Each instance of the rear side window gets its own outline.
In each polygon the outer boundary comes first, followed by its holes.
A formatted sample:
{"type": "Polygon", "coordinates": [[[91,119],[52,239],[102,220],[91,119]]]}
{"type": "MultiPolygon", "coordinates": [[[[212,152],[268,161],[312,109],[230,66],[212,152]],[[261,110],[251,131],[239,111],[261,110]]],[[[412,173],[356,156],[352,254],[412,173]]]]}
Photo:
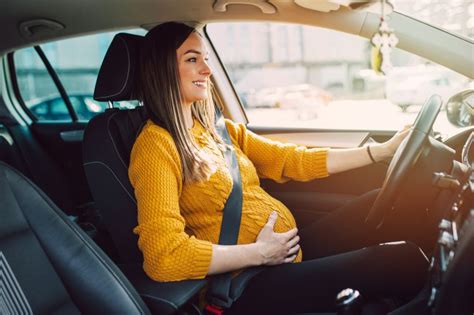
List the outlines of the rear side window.
{"type": "Polygon", "coordinates": [[[16,77],[20,95],[24,103],[32,115],[39,120],[50,120],[53,116],[52,112],[53,108],[52,101],[60,102],[60,106],[64,108],[66,115],[62,115],[61,119],[53,119],[56,120],[71,121],[71,117],[68,113],[66,105],[64,101],[61,97],[55,84],[48,72],[46,67],[39,56],[33,48],[28,48],[19,51],[14,54],[16,77]]]}
{"type": "MultiPolygon", "coordinates": [[[[69,101],[79,121],[87,121],[107,108],[107,103],[93,100],[93,95],[96,79],[103,59],[110,43],[117,32],[111,32],[58,41],[41,45],[40,48],[44,53],[49,64],[57,75],[66,92],[69,101]]],[[[34,120],[43,121],[72,121],[72,117],[65,102],[49,72],[45,63],[34,48],[27,48],[15,52],[13,56],[14,66],[19,93],[18,97],[22,100],[26,110],[34,120]]],[[[115,103],[115,107],[132,108],[139,104],[133,101],[115,103]]],[[[125,31],[129,33],[142,35],[146,32],[141,29],[125,31]]]]}

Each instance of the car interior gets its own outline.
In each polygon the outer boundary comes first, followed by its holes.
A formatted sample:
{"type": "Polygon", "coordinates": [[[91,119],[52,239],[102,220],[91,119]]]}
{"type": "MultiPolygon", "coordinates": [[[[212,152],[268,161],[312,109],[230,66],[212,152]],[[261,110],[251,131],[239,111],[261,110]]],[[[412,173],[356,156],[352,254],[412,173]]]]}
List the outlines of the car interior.
{"type": "MultiPolygon", "coordinates": [[[[143,257],[137,246],[138,236],[131,231],[138,224],[136,199],[127,174],[132,145],[149,116],[134,93],[141,40],[148,30],[165,21],[181,21],[199,29],[209,49],[215,100],[226,118],[245,125],[251,131],[273,140],[314,147],[350,148],[388,140],[405,124],[413,124],[413,131],[392,159],[309,182],[276,182],[262,178],[261,186],[290,209],[300,229],[370,190],[382,188],[366,220],[369,225],[389,224],[395,229],[405,229],[406,241],[415,241],[430,261],[425,287],[409,302],[392,308],[393,314],[474,314],[474,141],[474,25],[463,35],[416,18],[402,10],[413,6],[408,1],[336,0],[307,1],[299,0],[142,0],[65,2],[56,0],[26,1],[4,1],[0,2],[0,265],[1,274],[0,314],[204,314],[198,296],[210,279],[163,282],[152,281],[143,271],[143,257]],[[388,23],[399,40],[392,58],[394,75],[375,74],[370,38],[379,31],[383,14],[391,14],[388,23]],[[421,94],[418,87],[402,85],[410,77],[427,77],[421,94]],[[333,57],[338,49],[343,54],[340,60],[333,57]],[[441,76],[444,82],[426,84],[441,76]],[[67,47],[68,40],[82,40],[67,47]],[[259,40],[263,32],[268,43],[259,40]]],[[[386,314],[361,300],[344,302],[335,298],[334,314],[386,314]]],[[[232,282],[230,293],[233,298],[240,296],[251,277],[243,273],[232,282]]],[[[474,20],[474,5],[462,0],[457,12],[474,20]]],[[[427,2],[425,10],[441,5],[452,5],[438,0],[427,2]]]]}

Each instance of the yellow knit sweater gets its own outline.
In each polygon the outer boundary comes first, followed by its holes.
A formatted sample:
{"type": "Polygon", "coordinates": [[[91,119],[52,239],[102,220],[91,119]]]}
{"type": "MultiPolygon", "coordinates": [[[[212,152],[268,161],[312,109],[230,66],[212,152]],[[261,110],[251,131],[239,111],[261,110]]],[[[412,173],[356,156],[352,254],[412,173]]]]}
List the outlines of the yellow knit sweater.
{"type": "MultiPolygon", "coordinates": [[[[164,129],[149,121],[141,132],[132,149],[129,171],[129,176],[135,191],[138,209],[138,225],[133,231],[139,235],[138,245],[144,256],[144,269],[150,278],[159,281],[175,281],[187,279],[200,279],[206,277],[212,256],[212,244],[218,243],[222,217],[222,211],[232,186],[232,178],[228,171],[225,159],[209,134],[196,119],[191,131],[198,146],[217,159],[217,168],[208,181],[183,185],[179,154],[171,135],[164,129]]],[[[272,179],[278,182],[291,180],[305,181],[328,176],[326,165],[327,149],[309,149],[304,147],[272,141],[248,131],[245,126],[226,120],[226,125],[237,155],[242,180],[243,202],[241,223],[238,240],[238,244],[253,243],[273,210],[277,211],[279,216],[274,228],[274,232],[284,232],[296,227],[294,218],[289,210],[280,202],[272,197],[260,187],[259,177],[272,179]]],[[[295,261],[300,262],[303,256],[300,250],[295,261]]]]}

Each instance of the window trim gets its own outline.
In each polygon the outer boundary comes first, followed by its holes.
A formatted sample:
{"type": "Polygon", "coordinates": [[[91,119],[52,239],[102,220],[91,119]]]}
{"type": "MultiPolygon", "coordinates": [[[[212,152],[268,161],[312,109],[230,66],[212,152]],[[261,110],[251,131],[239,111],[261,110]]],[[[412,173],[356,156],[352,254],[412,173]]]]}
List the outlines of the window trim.
{"type": "Polygon", "coordinates": [[[33,47],[43,62],[50,76],[53,80],[59,93],[66,105],[68,111],[73,123],[78,122],[78,117],[74,109],[65,89],[56,72],[50,63],[48,59],[43,51],[39,45],[33,47]]]}
{"type": "MultiPolygon", "coordinates": [[[[36,52],[45,66],[48,73],[52,79],[54,84],[65,104],[69,114],[71,118],[71,123],[78,122],[77,114],[74,110],[67,94],[59,78],[49,62],[42,49],[38,46],[26,47],[29,48],[33,48],[36,52]],[[38,50],[43,53],[44,60],[38,50]],[[60,86],[64,92],[61,93],[60,86]],[[48,64],[49,66],[51,69],[48,68],[48,64]],[[59,82],[60,88],[58,85],[59,82]]],[[[7,55],[8,66],[10,74],[13,91],[15,96],[23,110],[29,117],[33,122],[40,122],[45,120],[38,119],[27,106],[24,100],[21,92],[19,86],[14,57],[14,54],[18,51],[13,51],[7,55]]]]}
{"type": "Polygon", "coordinates": [[[10,80],[14,95],[23,110],[33,122],[39,121],[37,117],[32,113],[26,105],[22,96],[19,88],[16,70],[14,58],[14,56],[15,50],[14,52],[8,53],[7,55],[8,69],[9,67],[10,76],[11,80],[10,80]]]}

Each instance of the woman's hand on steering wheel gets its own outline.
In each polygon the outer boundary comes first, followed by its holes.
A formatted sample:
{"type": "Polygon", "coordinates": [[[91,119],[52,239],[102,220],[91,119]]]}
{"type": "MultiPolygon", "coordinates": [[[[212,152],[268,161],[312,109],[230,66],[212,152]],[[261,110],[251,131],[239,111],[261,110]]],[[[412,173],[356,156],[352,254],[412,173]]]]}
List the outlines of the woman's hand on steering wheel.
{"type": "Polygon", "coordinates": [[[273,231],[274,226],[278,217],[277,213],[274,210],[270,215],[268,221],[261,230],[257,238],[256,242],[261,259],[261,265],[275,265],[292,262],[296,258],[300,248],[299,243],[300,238],[297,234],[298,230],[295,228],[283,233],[278,233],[273,231]]]}
{"type": "Polygon", "coordinates": [[[388,150],[386,154],[392,154],[393,158],[387,170],[387,174],[380,191],[366,219],[366,225],[374,227],[380,227],[384,221],[386,214],[394,209],[398,197],[406,177],[413,169],[422,151],[428,152],[432,145],[429,139],[435,121],[441,109],[442,103],[441,97],[437,95],[432,95],[425,103],[421,109],[411,129],[407,127],[398,133],[391,139],[384,143],[377,146],[383,146],[388,150]]]}
{"type": "Polygon", "coordinates": [[[403,129],[399,131],[391,138],[387,141],[379,144],[372,145],[370,146],[371,152],[374,158],[377,162],[391,158],[395,153],[398,148],[402,142],[408,135],[411,129],[412,129],[412,125],[406,125],[403,129]]]}

